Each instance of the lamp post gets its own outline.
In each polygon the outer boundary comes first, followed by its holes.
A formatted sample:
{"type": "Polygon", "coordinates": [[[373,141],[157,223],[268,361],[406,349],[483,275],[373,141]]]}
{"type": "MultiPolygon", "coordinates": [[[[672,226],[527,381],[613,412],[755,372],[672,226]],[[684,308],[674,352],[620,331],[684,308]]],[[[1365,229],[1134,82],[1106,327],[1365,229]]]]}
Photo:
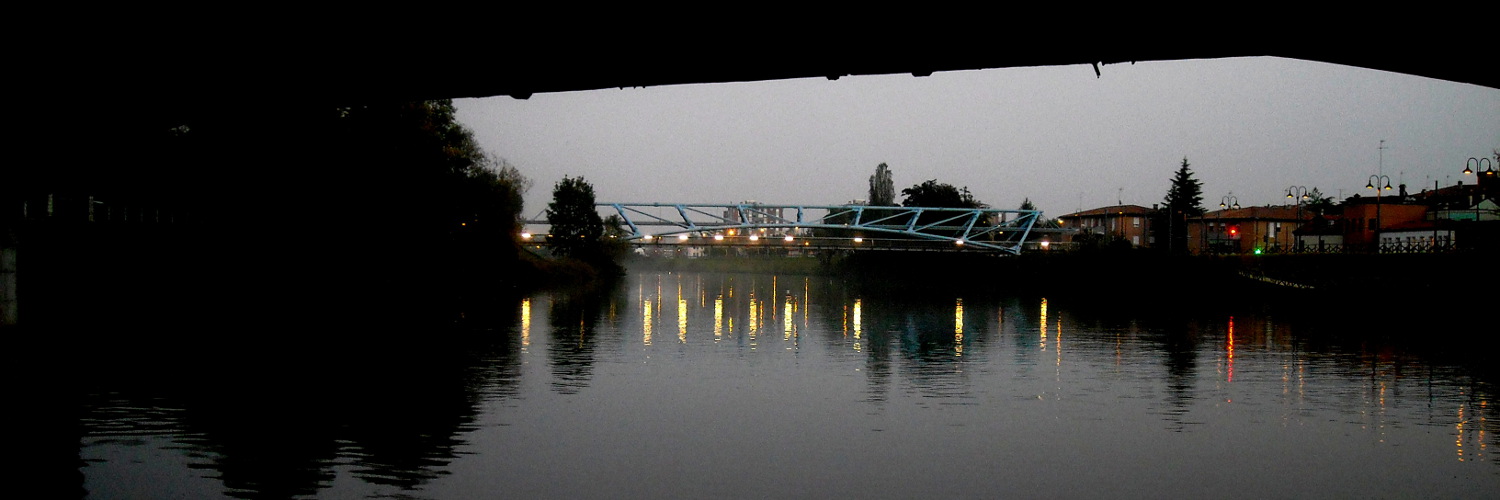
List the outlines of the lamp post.
{"type": "Polygon", "coordinates": [[[1482,158],[1470,157],[1466,163],[1466,167],[1463,171],[1464,176],[1476,173],[1476,170],[1470,168],[1471,164],[1474,168],[1478,168],[1477,172],[1479,176],[1488,175],[1495,175],[1496,171],[1493,166],[1489,158],[1482,158]]]}
{"type": "MultiPolygon", "coordinates": [[[[1237,197],[1233,196],[1232,191],[1230,193],[1222,197],[1219,205],[1222,209],[1226,209],[1230,208],[1237,209],[1241,208],[1237,201],[1237,197]]],[[[1216,219],[1222,219],[1222,212],[1216,215],[1216,219]]],[[[1222,246],[1222,238],[1220,238],[1221,242],[1221,248],[1222,246]]],[[[1237,247],[1235,251],[1239,251],[1237,247]]]]}
{"type": "Polygon", "coordinates": [[[1376,190],[1377,198],[1377,215],[1373,229],[1377,251],[1379,242],[1378,239],[1381,226],[1381,193],[1382,191],[1391,189],[1390,178],[1385,175],[1370,175],[1366,188],[1376,190]],[[1382,179],[1385,183],[1383,187],[1379,186],[1382,179]]]}
{"type": "MultiPolygon", "coordinates": [[[[1286,193],[1286,198],[1295,198],[1297,208],[1296,217],[1296,224],[1294,224],[1294,229],[1302,223],[1301,216],[1302,211],[1301,208],[1303,203],[1309,199],[1308,190],[1305,186],[1289,186],[1286,193]]],[[[1296,240],[1296,247],[1299,251],[1301,247],[1300,240],[1296,240]]]]}

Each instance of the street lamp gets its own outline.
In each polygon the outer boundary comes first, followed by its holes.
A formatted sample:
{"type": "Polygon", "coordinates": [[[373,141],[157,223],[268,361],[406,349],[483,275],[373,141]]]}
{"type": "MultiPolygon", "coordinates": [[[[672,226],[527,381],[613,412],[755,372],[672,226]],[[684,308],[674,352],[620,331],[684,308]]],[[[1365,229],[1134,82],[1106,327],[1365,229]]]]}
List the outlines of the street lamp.
{"type": "Polygon", "coordinates": [[[1305,186],[1291,186],[1287,189],[1286,196],[1288,198],[1297,198],[1299,199],[1298,203],[1301,204],[1301,200],[1305,200],[1309,199],[1308,190],[1305,186]]]}
{"type": "Polygon", "coordinates": [[[1377,196],[1377,215],[1374,228],[1373,228],[1377,251],[1379,242],[1378,239],[1381,226],[1381,191],[1387,190],[1391,190],[1390,178],[1385,175],[1371,175],[1368,180],[1366,188],[1376,190],[1377,196]],[[1385,182],[1384,186],[1380,187],[1381,179],[1385,182]]]}
{"type": "MultiPolygon", "coordinates": [[[[1301,209],[1303,202],[1309,200],[1308,189],[1304,186],[1290,186],[1287,190],[1286,194],[1287,198],[1295,198],[1297,206],[1297,221],[1293,228],[1302,223],[1301,216],[1301,209]]],[[[1297,239],[1296,245],[1299,250],[1301,242],[1297,239]]]]}
{"type": "MultiPolygon", "coordinates": [[[[1241,208],[1237,201],[1237,197],[1233,196],[1232,191],[1227,195],[1221,197],[1221,203],[1218,205],[1223,209],[1231,208],[1236,209],[1241,208]]],[[[1221,236],[1215,246],[1220,248],[1224,247],[1224,243],[1221,236]]],[[[1207,230],[1202,231],[1205,241],[1207,238],[1207,230]]],[[[1222,219],[1222,213],[1216,214],[1216,219],[1222,219]]]]}
{"type": "Polygon", "coordinates": [[[1478,171],[1479,175],[1495,175],[1496,170],[1494,168],[1489,158],[1480,158],[1470,157],[1466,163],[1466,167],[1463,172],[1464,175],[1474,174],[1475,170],[1471,169],[1470,165],[1480,169],[1478,171]]]}

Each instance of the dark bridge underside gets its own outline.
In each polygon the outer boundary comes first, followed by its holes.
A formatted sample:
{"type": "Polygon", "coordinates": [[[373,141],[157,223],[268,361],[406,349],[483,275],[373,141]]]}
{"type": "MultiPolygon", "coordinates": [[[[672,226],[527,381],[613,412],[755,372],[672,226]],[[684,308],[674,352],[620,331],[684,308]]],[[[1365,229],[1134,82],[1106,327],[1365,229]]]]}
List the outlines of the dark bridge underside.
{"type": "Polygon", "coordinates": [[[746,20],[741,13],[710,18],[635,12],[623,17],[605,13],[590,19],[509,12],[473,27],[454,24],[455,18],[484,14],[411,12],[410,19],[381,24],[367,20],[217,19],[210,23],[140,22],[106,19],[91,25],[71,19],[36,44],[45,50],[18,50],[18,77],[28,97],[64,98],[91,106],[122,106],[124,112],[173,114],[220,106],[224,99],[328,101],[351,104],[370,101],[497,96],[527,97],[533,94],[610,88],[878,74],[928,75],[934,72],[1030,66],[1098,64],[1103,78],[1109,78],[1109,64],[1158,60],[1274,56],[1326,62],[1500,88],[1500,72],[1494,67],[1493,30],[1482,22],[1470,27],[1452,23],[1483,19],[1450,12],[1435,23],[1413,21],[1423,13],[1403,10],[1374,16],[1315,19],[1302,12],[1278,13],[1271,23],[1237,11],[1199,20],[1175,17],[1169,26],[1115,18],[1107,28],[1074,23],[1074,13],[1009,15],[979,24],[966,15],[919,19],[921,11],[885,19],[802,19],[746,20]]]}

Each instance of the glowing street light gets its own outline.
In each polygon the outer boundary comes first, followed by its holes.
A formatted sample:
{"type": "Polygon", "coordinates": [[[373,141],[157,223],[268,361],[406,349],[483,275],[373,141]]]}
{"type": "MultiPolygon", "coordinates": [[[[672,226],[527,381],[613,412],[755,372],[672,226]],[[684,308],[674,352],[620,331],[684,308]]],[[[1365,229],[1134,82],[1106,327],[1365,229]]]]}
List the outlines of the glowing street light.
{"type": "Polygon", "coordinates": [[[784,241],[789,242],[790,242],[794,241],[794,237],[791,235],[787,235],[784,237],[784,241]]]}
{"type": "MultiPolygon", "coordinates": [[[[1304,186],[1290,186],[1287,190],[1286,195],[1288,199],[1295,198],[1297,209],[1297,225],[1302,224],[1302,206],[1304,202],[1310,200],[1308,193],[1308,189],[1304,186]]],[[[1296,238],[1296,245],[1300,250],[1301,240],[1296,238]]]]}
{"type": "Polygon", "coordinates": [[[522,239],[528,240],[532,239],[532,234],[528,232],[522,232],[520,235],[522,239]]]}
{"type": "Polygon", "coordinates": [[[1391,189],[1390,178],[1385,175],[1371,175],[1368,180],[1366,188],[1376,190],[1377,196],[1377,216],[1375,221],[1374,234],[1378,250],[1378,243],[1379,233],[1381,229],[1381,191],[1391,189]],[[1383,188],[1379,187],[1382,179],[1385,183],[1383,188]]]}
{"type": "Polygon", "coordinates": [[[1470,157],[1466,163],[1466,167],[1463,171],[1464,176],[1474,174],[1476,170],[1471,169],[1470,165],[1478,169],[1479,175],[1495,175],[1496,171],[1489,158],[1480,158],[1470,157]]]}
{"type": "Polygon", "coordinates": [[[1222,208],[1220,209],[1229,208],[1237,209],[1241,208],[1237,201],[1237,197],[1236,197],[1231,193],[1222,197],[1221,198],[1221,203],[1218,205],[1222,208]]]}
{"type": "Polygon", "coordinates": [[[689,237],[688,235],[684,233],[685,234],[679,234],[676,238],[680,241],[686,241],[689,237]]]}
{"type": "Polygon", "coordinates": [[[720,234],[715,234],[714,236],[714,240],[717,241],[723,241],[724,239],[724,235],[720,234]]]}
{"type": "Polygon", "coordinates": [[[1289,198],[1297,198],[1299,199],[1298,203],[1309,199],[1308,190],[1305,186],[1291,186],[1287,188],[1286,197],[1289,198]]]}

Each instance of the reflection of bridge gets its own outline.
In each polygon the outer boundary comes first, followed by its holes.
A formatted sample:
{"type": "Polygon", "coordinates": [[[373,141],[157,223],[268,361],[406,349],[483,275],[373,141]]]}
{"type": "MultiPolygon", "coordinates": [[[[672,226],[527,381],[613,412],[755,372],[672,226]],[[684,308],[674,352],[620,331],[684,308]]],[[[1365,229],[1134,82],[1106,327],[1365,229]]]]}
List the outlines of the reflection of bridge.
{"type": "Polygon", "coordinates": [[[944,250],[973,250],[1018,254],[1041,216],[1041,211],[1024,210],[865,206],[861,205],[781,205],[750,203],[730,204],[599,203],[598,207],[608,207],[618,214],[629,234],[626,239],[638,244],[666,244],[857,249],[944,250]]]}

